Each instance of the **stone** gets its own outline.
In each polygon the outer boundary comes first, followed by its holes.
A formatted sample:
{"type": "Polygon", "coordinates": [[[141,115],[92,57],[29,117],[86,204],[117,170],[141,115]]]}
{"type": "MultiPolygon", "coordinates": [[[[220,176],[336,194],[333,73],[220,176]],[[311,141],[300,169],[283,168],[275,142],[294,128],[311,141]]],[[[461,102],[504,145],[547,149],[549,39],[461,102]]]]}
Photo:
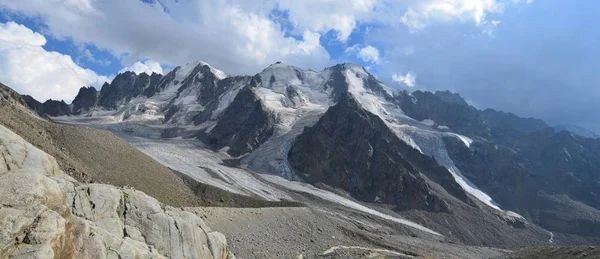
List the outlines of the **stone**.
{"type": "Polygon", "coordinates": [[[0,126],[0,258],[14,257],[23,258],[223,258],[235,258],[228,248],[225,236],[217,232],[212,232],[201,218],[190,212],[164,205],[142,192],[103,184],[82,184],[62,172],[54,158],[33,146],[3,126],[0,126]]]}

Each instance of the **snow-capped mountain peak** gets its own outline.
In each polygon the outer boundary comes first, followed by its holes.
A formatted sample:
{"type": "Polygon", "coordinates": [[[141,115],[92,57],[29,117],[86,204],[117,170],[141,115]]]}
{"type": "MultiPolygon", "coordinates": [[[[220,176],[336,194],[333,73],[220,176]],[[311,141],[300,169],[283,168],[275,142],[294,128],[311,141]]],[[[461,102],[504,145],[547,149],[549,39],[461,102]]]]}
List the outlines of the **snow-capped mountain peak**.
{"type": "Polygon", "coordinates": [[[200,60],[195,60],[197,61],[190,62],[182,66],[178,66],[173,70],[178,70],[177,73],[178,77],[184,77],[184,78],[188,76],[196,69],[200,66],[207,66],[214,75],[216,76],[217,80],[221,80],[229,76],[221,70],[217,69],[209,64],[205,62],[200,60]]]}
{"type": "MultiPolygon", "coordinates": [[[[440,165],[445,166],[463,189],[490,206],[500,210],[490,197],[466,181],[447,153],[443,138],[450,137],[465,142],[466,137],[451,132],[441,131],[406,115],[400,106],[399,91],[391,88],[380,82],[363,67],[352,63],[345,63],[326,68],[319,72],[307,70],[281,63],[275,63],[253,77],[228,77],[221,71],[201,61],[195,61],[176,68],[160,79],[160,83],[150,83],[138,92],[150,93],[136,96],[114,113],[115,121],[128,120],[151,120],[164,124],[197,131],[198,136],[218,149],[235,146],[231,151],[235,156],[246,154],[245,162],[253,169],[294,177],[291,169],[287,162],[287,155],[294,139],[303,132],[304,127],[314,125],[327,110],[348,96],[352,97],[362,109],[376,116],[401,140],[421,153],[435,158],[440,165]],[[274,161],[279,161],[277,165],[270,168],[263,168],[274,161]],[[238,130],[227,129],[235,126],[246,127],[238,130]]],[[[138,80],[135,75],[130,75],[133,79],[138,80]]]]}

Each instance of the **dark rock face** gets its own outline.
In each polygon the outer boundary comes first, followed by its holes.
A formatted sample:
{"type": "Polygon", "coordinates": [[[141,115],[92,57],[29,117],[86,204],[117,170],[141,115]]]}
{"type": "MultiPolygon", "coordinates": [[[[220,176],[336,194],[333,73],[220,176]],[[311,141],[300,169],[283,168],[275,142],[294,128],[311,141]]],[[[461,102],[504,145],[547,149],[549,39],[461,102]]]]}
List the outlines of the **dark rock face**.
{"type": "Polygon", "coordinates": [[[73,114],[77,115],[90,110],[90,109],[96,105],[98,94],[97,90],[93,87],[81,87],[77,95],[74,99],[72,103],[73,107],[73,114]]]}
{"type": "Polygon", "coordinates": [[[182,68],[178,67],[177,67],[167,74],[168,75],[163,76],[159,74],[154,73],[150,76],[151,78],[150,83],[147,88],[143,91],[143,95],[147,97],[149,97],[153,96],[157,93],[164,89],[168,84],[169,83],[175,81],[176,73],[178,71],[182,68]]]}
{"type": "Polygon", "coordinates": [[[480,111],[469,105],[457,95],[446,92],[431,93],[417,91],[412,94],[402,93],[395,97],[405,113],[418,120],[432,119],[439,125],[449,126],[452,131],[477,139],[469,148],[455,138],[445,138],[447,151],[455,164],[467,178],[505,208],[517,212],[548,230],[582,236],[600,236],[598,229],[600,221],[600,203],[598,191],[600,187],[600,140],[588,139],[575,136],[565,131],[557,133],[541,120],[530,118],[521,118],[513,114],[490,110],[480,111]]]}
{"type": "Polygon", "coordinates": [[[363,110],[350,95],[346,95],[334,106],[329,109],[313,127],[307,127],[291,148],[288,158],[291,166],[307,181],[311,183],[321,182],[334,187],[342,188],[358,199],[370,202],[378,200],[384,203],[396,205],[398,210],[416,209],[437,212],[451,212],[448,204],[432,191],[427,181],[422,177],[421,172],[430,179],[438,182],[450,193],[462,200],[469,200],[463,190],[459,187],[446,169],[440,166],[431,158],[423,155],[397,138],[379,117],[363,110]]]}
{"type": "Polygon", "coordinates": [[[442,100],[446,102],[459,104],[462,105],[470,105],[457,93],[453,93],[449,91],[437,91],[433,94],[438,97],[442,100]]]}
{"type": "Polygon", "coordinates": [[[63,101],[58,101],[50,99],[48,100],[42,104],[42,109],[43,113],[53,117],[60,116],[71,115],[71,110],[70,106],[63,101]]]}
{"type": "Polygon", "coordinates": [[[228,153],[233,156],[238,156],[251,151],[267,140],[274,133],[275,118],[267,110],[260,99],[255,95],[251,85],[242,88],[231,104],[226,110],[214,128],[208,133],[201,133],[199,137],[205,143],[214,148],[219,149],[228,146],[229,148],[228,153]]]}
{"type": "Polygon", "coordinates": [[[43,115],[43,108],[42,104],[31,96],[27,95],[23,95],[21,96],[25,103],[28,108],[35,112],[39,115],[43,115]]]}
{"type": "MultiPolygon", "coordinates": [[[[586,236],[600,237],[600,198],[597,193],[600,188],[600,141],[573,136],[567,132],[555,133],[550,127],[540,131],[527,133],[514,131],[503,136],[501,141],[493,142],[485,141],[475,142],[469,150],[455,140],[447,139],[446,144],[450,156],[464,175],[506,208],[517,212],[550,231],[586,236]]],[[[510,123],[502,126],[511,127],[510,123]]]]}
{"type": "Polygon", "coordinates": [[[491,137],[491,133],[485,122],[481,117],[478,110],[471,106],[463,104],[459,101],[453,100],[460,97],[443,95],[445,99],[451,99],[451,101],[445,101],[439,96],[430,92],[415,91],[411,95],[405,92],[395,97],[401,108],[406,114],[414,119],[421,121],[427,119],[433,120],[437,125],[449,127],[451,131],[470,136],[474,136],[491,137]]]}
{"type": "Polygon", "coordinates": [[[480,112],[486,123],[496,130],[500,130],[498,131],[513,129],[522,132],[532,132],[539,131],[548,127],[548,125],[542,120],[531,118],[521,118],[511,113],[507,113],[491,109],[487,109],[480,112]]]}
{"type": "Polygon", "coordinates": [[[158,85],[162,76],[159,74],[154,73],[151,75],[144,73],[137,75],[133,72],[127,71],[116,76],[110,84],[105,83],[102,87],[98,99],[98,105],[107,109],[115,109],[119,105],[128,101],[132,98],[140,95],[145,92],[148,88],[155,89],[155,85],[158,85]]]}
{"type": "Polygon", "coordinates": [[[557,125],[552,128],[554,128],[556,132],[565,131],[567,131],[575,135],[582,136],[582,137],[600,139],[600,135],[590,130],[574,125],[557,125]]]}

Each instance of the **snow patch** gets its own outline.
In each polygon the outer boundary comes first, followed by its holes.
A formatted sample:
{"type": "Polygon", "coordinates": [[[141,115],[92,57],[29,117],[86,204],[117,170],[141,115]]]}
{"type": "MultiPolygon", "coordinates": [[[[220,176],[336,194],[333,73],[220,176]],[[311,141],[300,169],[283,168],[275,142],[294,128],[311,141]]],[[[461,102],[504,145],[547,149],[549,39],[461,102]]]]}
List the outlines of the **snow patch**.
{"type": "Polygon", "coordinates": [[[322,253],[321,256],[325,256],[329,255],[333,253],[337,250],[343,250],[341,249],[350,250],[360,250],[372,252],[376,252],[384,254],[388,256],[413,257],[399,252],[383,249],[379,249],[362,247],[358,246],[346,246],[340,245],[342,246],[335,246],[330,248],[322,253]]]}
{"type": "Polygon", "coordinates": [[[426,119],[420,122],[423,123],[425,125],[432,127],[436,124],[435,123],[433,120],[429,119],[426,119]]]}
{"type": "Polygon", "coordinates": [[[266,175],[261,176],[269,182],[276,184],[296,192],[311,194],[322,199],[342,205],[363,212],[388,220],[408,226],[434,235],[441,236],[442,235],[432,230],[415,223],[408,220],[395,217],[382,213],[345,198],[338,195],[315,187],[309,184],[297,182],[288,181],[278,176],[266,175]]]}
{"type": "Polygon", "coordinates": [[[471,148],[470,147],[473,142],[473,140],[465,136],[453,133],[453,135],[459,139],[464,143],[467,148],[471,148]]]}

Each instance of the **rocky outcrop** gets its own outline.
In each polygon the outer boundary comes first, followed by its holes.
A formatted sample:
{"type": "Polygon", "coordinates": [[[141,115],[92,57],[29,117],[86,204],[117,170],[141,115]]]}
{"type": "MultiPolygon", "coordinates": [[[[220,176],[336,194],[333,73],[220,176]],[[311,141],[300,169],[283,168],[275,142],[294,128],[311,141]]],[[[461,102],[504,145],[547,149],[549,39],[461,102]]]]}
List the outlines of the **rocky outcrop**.
{"type": "Polygon", "coordinates": [[[162,78],[162,75],[154,73],[151,75],[144,73],[138,75],[131,71],[127,71],[117,75],[110,84],[106,83],[102,86],[98,99],[98,106],[108,109],[115,109],[118,105],[123,104],[130,100],[131,98],[139,96],[147,90],[145,89],[154,89],[160,82],[162,78]]]}
{"type": "Polygon", "coordinates": [[[91,108],[95,106],[97,100],[98,94],[97,90],[93,87],[81,87],[77,95],[74,99],[72,103],[73,107],[72,112],[75,116],[85,112],[90,110],[91,108]]]}
{"type": "Polygon", "coordinates": [[[437,91],[433,94],[438,97],[442,100],[446,102],[459,104],[466,105],[470,105],[457,93],[453,93],[447,90],[445,91],[437,91]]]}
{"type": "Polygon", "coordinates": [[[528,133],[542,130],[548,127],[548,126],[543,120],[531,118],[522,118],[515,115],[515,114],[498,111],[491,109],[487,109],[480,112],[481,115],[484,119],[488,125],[498,131],[516,130],[520,132],[524,132],[528,133]]]}
{"type": "Polygon", "coordinates": [[[42,108],[43,114],[46,114],[53,117],[61,116],[70,115],[72,114],[71,109],[71,107],[63,101],[59,101],[50,99],[48,100],[42,104],[42,108]]]}
{"type": "Polygon", "coordinates": [[[34,112],[39,115],[43,115],[43,108],[42,104],[31,96],[27,95],[22,95],[21,97],[25,102],[27,107],[34,112]]]}
{"type": "Polygon", "coordinates": [[[291,166],[306,180],[311,183],[324,183],[331,186],[342,188],[358,199],[370,202],[378,201],[396,205],[398,210],[419,209],[436,212],[450,212],[449,206],[440,196],[436,194],[421,173],[443,186],[447,191],[461,200],[468,201],[466,194],[456,183],[447,170],[436,163],[434,159],[423,155],[396,137],[380,118],[362,109],[350,94],[345,96],[335,106],[331,107],[313,127],[307,127],[291,148],[288,158],[291,166]]]}
{"type": "Polygon", "coordinates": [[[575,135],[576,135],[588,138],[600,139],[600,135],[588,129],[574,125],[564,124],[560,125],[557,125],[553,127],[556,132],[565,131],[567,131],[575,135]]]}
{"type": "Polygon", "coordinates": [[[228,153],[233,156],[238,156],[253,150],[268,139],[274,133],[275,118],[268,111],[262,102],[253,91],[252,86],[249,85],[241,90],[224,113],[214,128],[207,133],[201,133],[199,138],[212,147],[217,149],[229,146],[228,153]]]}
{"type": "Polygon", "coordinates": [[[557,134],[550,127],[544,130],[528,133],[521,133],[514,131],[502,137],[502,145],[497,142],[484,141],[472,143],[471,148],[467,148],[458,141],[448,138],[446,144],[450,156],[462,173],[476,185],[509,210],[515,211],[550,231],[585,236],[600,237],[600,198],[597,193],[600,188],[600,165],[599,140],[581,138],[564,131],[557,134]]]}
{"type": "Polygon", "coordinates": [[[222,234],[211,231],[201,218],[184,210],[163,205],[153,198],[139,191],[100,184],[81,184],[62,172],[54,158],[29,144],[20,137],[4,127],[0,125],[0,258],[234,258],[228,250],[225,238],[222,234]]]}

